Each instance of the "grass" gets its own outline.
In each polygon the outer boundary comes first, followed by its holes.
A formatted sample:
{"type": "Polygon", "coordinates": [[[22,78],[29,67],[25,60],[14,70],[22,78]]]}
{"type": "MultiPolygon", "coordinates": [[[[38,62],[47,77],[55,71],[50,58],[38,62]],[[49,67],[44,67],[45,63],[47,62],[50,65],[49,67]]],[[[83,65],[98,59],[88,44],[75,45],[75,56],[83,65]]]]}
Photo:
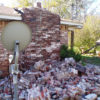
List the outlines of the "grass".
{"type": "Polygon", "coordinates": [[[82,61],[86,63],[88,63],[100,66],[100,57],[88,55],[83,55],[82,57],[82,61]]]}
{"type": "MultiPolygon", "coordinates": [[[[100,66],[100,57],[93,55],[87,54],[83,54],[85,55],[82,55],[82,65],[85,66],[86,64],[87,63],[88,63],[100,66]]],[[[77,52],[81,53],[78,47],[74,46],[74,50],[77,52]]],[[[100,47],[99,45],[96,49],[96,51],[100,51],[100,47]]],[[[92,53],[93,54],[94,50],[95,49],[92,50],[88,53],[92,53]]]]}

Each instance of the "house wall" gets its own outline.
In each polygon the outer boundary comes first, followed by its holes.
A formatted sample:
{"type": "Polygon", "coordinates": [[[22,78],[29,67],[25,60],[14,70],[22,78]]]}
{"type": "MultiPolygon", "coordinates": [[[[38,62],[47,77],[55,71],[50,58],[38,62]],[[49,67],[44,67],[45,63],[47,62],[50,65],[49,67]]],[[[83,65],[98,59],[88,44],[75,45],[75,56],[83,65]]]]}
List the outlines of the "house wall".
{"type": "Polygon", "coordinates": [[[61,35],[61,43],[67,45],[68,45],[68,26],[64,25],[60,25],[61,35]]]}
{"type": "Polygon", "coordinates": [[[64,44],[68,46],[68,31],[62,31],[61,29],[61,36],[60,40],[61,44],[64,44]]]}
{"type": "Polygon", "coordinates": [[[0,33],[2,30],[5,26],[5,25],[9,23],[11,21],[4,20],[0,20],[0,33]]]}
{"type": "MultiPolygon", "coordinates": [[[[8,70],[9,66],[8,55],[9,57],[7,50],[3,48],[3,46],[0,40],[0,77],[3,76],[1,77],[8,75],[8,70]]],[[[5,26],[9,21],[4,21],[0,20],[0,36],[1,38],[1,33],[3,29],[5,26]]]]}

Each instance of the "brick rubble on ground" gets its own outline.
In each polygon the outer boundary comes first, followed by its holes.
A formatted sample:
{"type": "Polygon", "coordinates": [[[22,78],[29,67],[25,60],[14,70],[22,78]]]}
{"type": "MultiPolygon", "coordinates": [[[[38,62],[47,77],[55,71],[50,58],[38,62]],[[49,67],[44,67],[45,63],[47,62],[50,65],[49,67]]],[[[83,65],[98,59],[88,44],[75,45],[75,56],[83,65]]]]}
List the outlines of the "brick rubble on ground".
{"type": "MultiPolygon", "coordinates": [[[[86,67],[86,71],[84,74],[83,71],[81,76],[79,75],[80,69],[78,72],[78,69],[76,67],[77,65],[73,58],[66,58],[65,61],[59,61],[53,60],[46,63],[43,61],[39,61],[34,64],[34,66],[30,67],[30,69],[24,72],[25,73],[20,72],[18,83],[18,88],[19,100],[96,100],[98,96],[98,100],[99,100],[100,92],[100,70],[98,70],[97,66],[93,66],[89,65],[85,66],[86,67]]],[[[11,100],[11,99],[13,92],[13,88],[12,81],[12,77],[10,80],[10,77],[6,77],[5,79],[0,80],[0,100],[7,100],[5,99],[11,100]],[[11,79],[11,83],[10,81],[11,79]]]]}

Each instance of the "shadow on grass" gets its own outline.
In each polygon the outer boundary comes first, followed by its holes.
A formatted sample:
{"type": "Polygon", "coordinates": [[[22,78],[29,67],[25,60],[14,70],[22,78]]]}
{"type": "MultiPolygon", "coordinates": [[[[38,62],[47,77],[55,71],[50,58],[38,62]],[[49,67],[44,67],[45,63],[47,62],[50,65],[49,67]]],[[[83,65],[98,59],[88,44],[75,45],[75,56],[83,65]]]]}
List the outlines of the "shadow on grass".
{"type": "Polygon", "coordinates": [[[100,57],[94,56],[86,56],[88,55],[84,56],[83,54],[82,59],[82,61],[88,63],[100,66],[100,57]]]}

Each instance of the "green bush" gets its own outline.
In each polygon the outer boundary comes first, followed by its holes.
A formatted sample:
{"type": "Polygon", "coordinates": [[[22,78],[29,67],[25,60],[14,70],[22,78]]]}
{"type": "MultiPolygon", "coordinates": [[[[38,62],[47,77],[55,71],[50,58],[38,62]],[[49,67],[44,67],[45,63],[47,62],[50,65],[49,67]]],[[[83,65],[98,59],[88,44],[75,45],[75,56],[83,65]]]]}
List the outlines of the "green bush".
{"type": "Polygon", "coordinates": [[[86,17],[86,21],[84,22],[83,27],[81,30],[77,29],[75,31],[75,36],[74,45],[79,48],[81,49],[83,46],[84,51],[88,50],[90,48],[95,45],[96,41],[100,38],[100,17],[96,16],[93,15],[92,17],[91,15],[86,17]]]}
{"type": "Polygon", "coordinates": [[[82,57],[80,53],[76,53],[78,54],[75,54],[74,59],[77,61],[75,62],[79,62],[82,58],[82,57]]]}
{"type": "Polygon", "coordinates": [[[66,58],[68,51],[68,47],[66,45],[62,45],[60,51],[60,55],[61,59],[62,59],[66,58]]]}
{"type": "Polygon", "coordinates": [[[72,49],[67,49],[69,48],[65,45],[62,45],[60,51],[60,57],[62,61],[65,57],[66,58],[73,57],[77,62],[81,60],[82,57],[81,54],[76,52],[72,49]]]}
{"type": "Polygon", "coordinates": [[[73,59],[75,55],[75,51],[73,49],[69,49],[68,52],[68,56],[66,57],[73,57],[73,59]]]}

